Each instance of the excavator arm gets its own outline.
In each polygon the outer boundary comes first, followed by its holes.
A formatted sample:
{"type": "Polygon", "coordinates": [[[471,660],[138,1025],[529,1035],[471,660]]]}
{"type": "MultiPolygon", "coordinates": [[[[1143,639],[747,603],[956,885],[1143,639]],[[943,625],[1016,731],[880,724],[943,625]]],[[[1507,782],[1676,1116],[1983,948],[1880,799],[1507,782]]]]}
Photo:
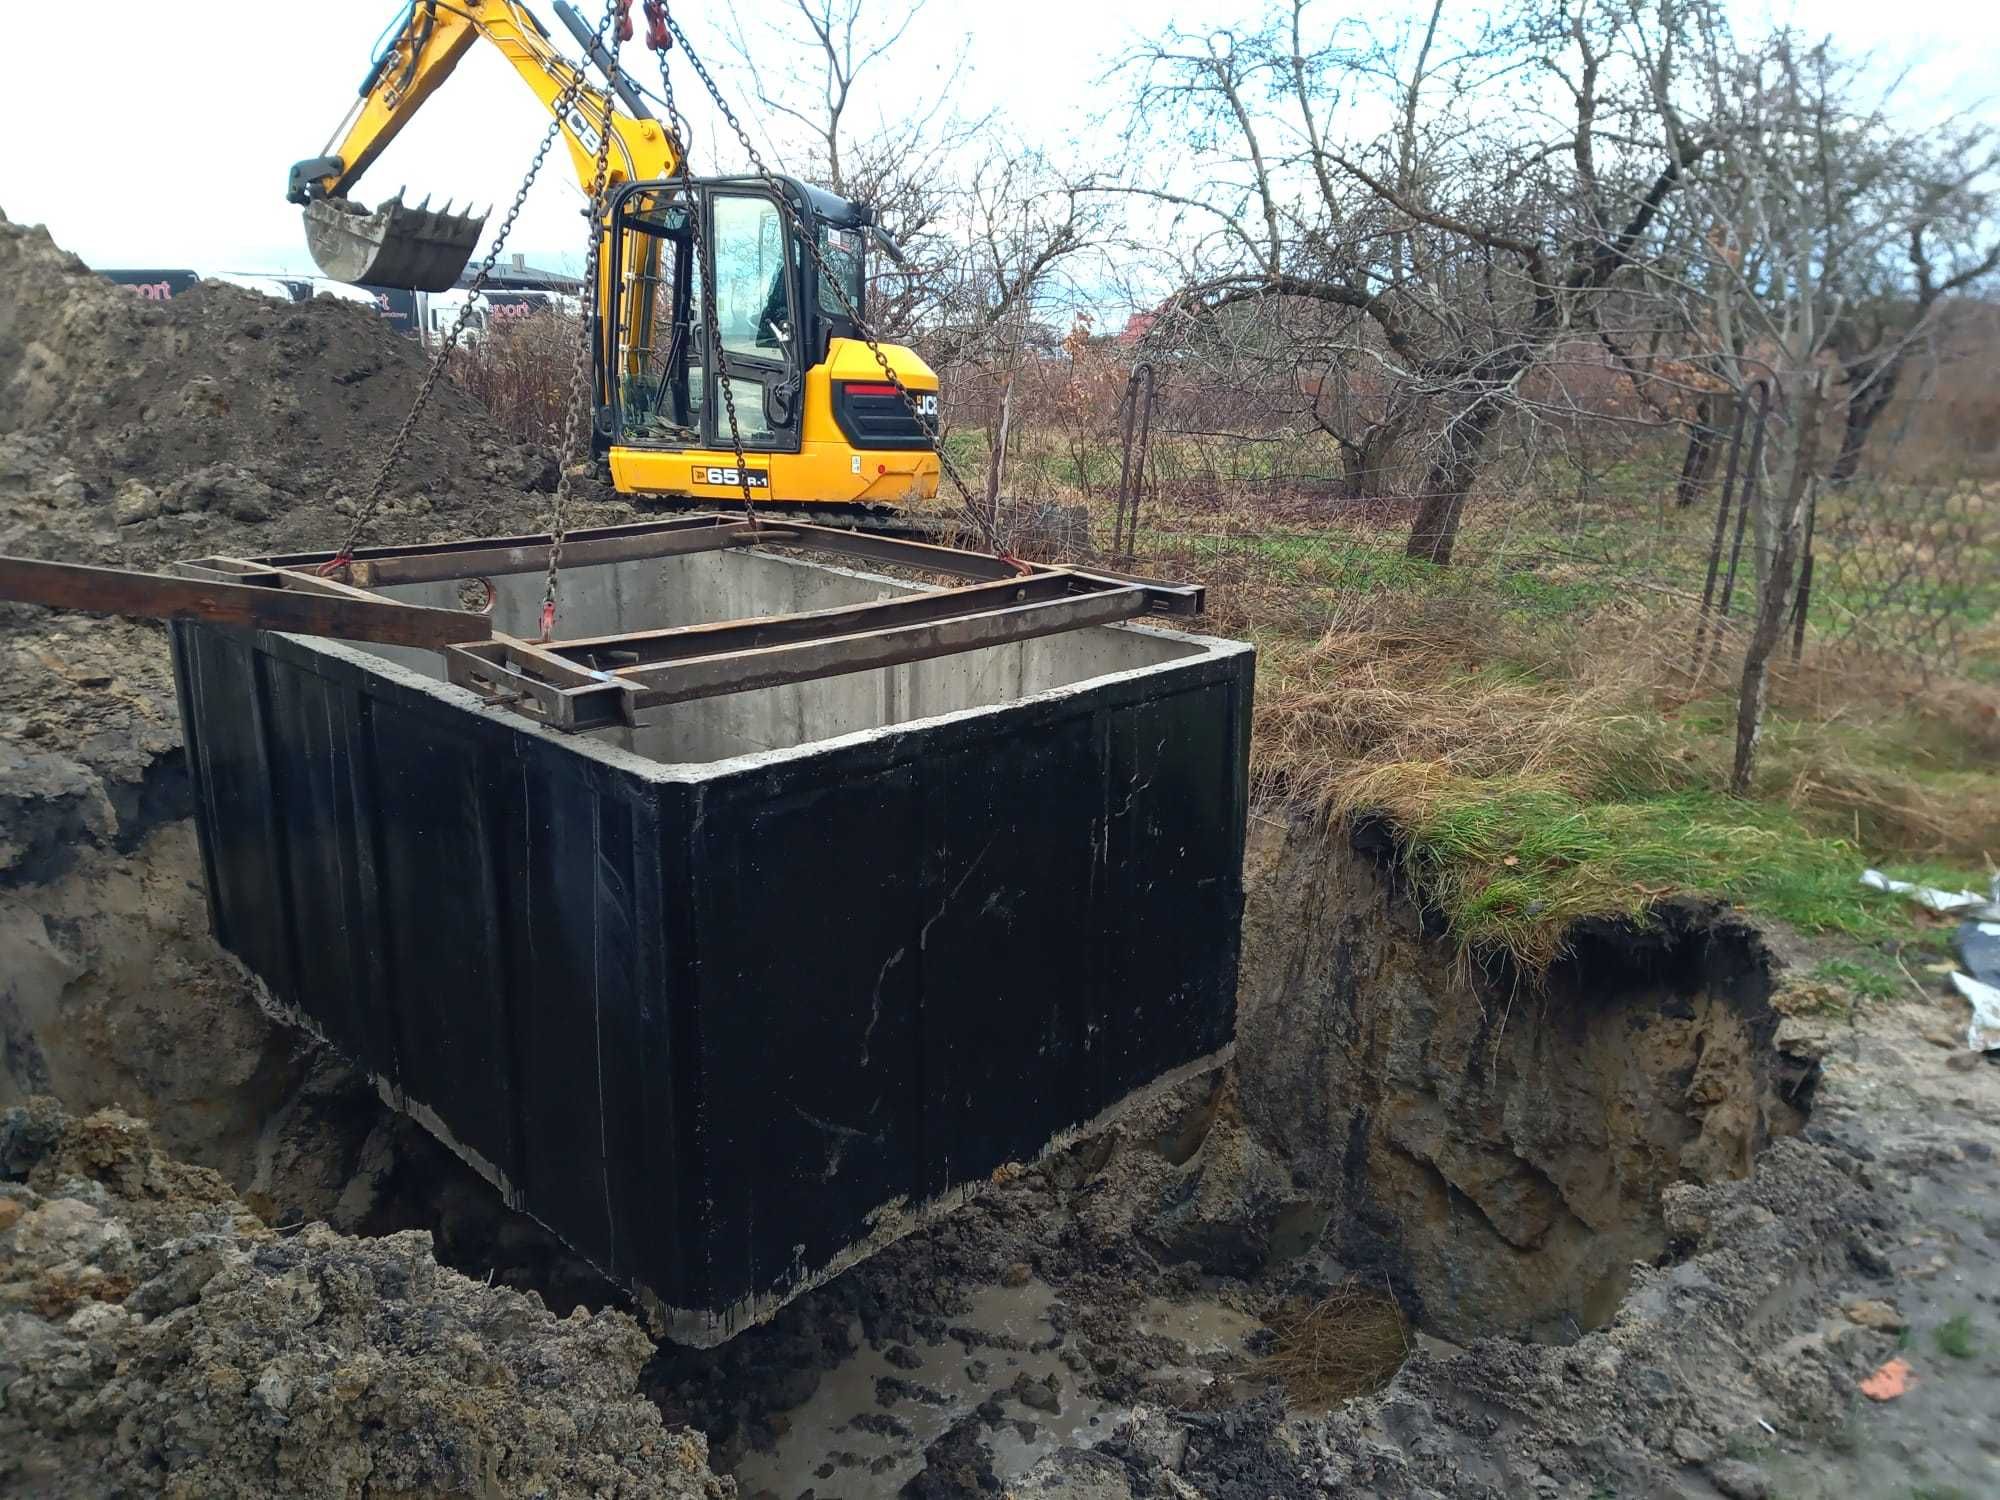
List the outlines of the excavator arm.
{"type": "MultiPolygon", "coordinates": [[[[560,135],[581,183],[593,182],[601,130],[611,131],[607,189],[625,181],[672,177],[680,158],[670,132],[649,113],[637,92],[619,78],[617,95],[590,83],[553,43],[531,10],[517,0],[412,0],[364,78],[357,103],[322,154],[292,166],[287,197],[304,206],[308,246],[326,274],[347,282],[435,291],[454,285],[473,251],[486,216],[404,204],[399,193],[371,212],[349,200],[357,181],[482,37],[493,44],[551,112],[562,109],[560,135]]],[[[602,67],[604,54],[596,36],[564,0],[555,0],[559,16],[602,67]]]]}

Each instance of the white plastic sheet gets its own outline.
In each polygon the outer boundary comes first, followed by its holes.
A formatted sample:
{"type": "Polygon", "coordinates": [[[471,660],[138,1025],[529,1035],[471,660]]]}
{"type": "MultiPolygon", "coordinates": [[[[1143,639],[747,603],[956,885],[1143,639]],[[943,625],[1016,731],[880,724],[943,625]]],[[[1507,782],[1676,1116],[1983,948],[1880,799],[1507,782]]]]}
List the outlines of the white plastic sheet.
{"type": "Polygon", "coordinates": [[[1907,896],[1934,912],[1953,913],[1987,907],[1992,898],[1988,895],[1967,891],[1949,892],[1887,877],[1881,872],[1871,868],[1861,874],[1861,883],[1872,888],[1907,896]]]}
{"type": "Polygon", "coordinates": [[[1972,1006],[1972,1016],[1968,1031],[1968,1048],[1978,1052],[2000,1050],[2000,988],[1960,973],[1951,975],[1954,986],[1972,1006]]]}

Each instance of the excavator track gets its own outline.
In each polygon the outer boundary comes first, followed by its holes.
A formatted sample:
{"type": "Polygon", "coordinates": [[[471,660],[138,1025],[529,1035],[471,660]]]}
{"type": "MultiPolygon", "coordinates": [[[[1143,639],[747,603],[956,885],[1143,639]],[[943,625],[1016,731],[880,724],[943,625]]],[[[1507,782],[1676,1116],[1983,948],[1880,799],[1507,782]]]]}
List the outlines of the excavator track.
{"type": "MultiPolygon", "coordinates": [[[[753,509],[758,522],[776,523],[793,522],[929,541],[947,540],[963,529],[951,517],[913,513],[902,507],[851,503],[776,502],[758,501],[753,509]]],[[[743,508],[708,498],[661,495],[624,495],[619,497],[643,512],[662,514],[708,513],[741,514],[743,508]]]]}

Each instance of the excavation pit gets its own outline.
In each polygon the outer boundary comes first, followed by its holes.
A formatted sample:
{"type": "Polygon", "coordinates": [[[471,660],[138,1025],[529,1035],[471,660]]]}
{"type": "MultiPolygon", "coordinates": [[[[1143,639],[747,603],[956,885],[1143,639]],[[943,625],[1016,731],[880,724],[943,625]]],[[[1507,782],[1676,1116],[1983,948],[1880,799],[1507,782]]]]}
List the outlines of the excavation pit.
{"type": "Polygon", "coordinates": [[[1459,954],[1410,884],[1395,830],[1375,819],[1338,833],[1307,823],[1269,831],[1254,852],[1237,1066],[1245,1116],[1254,1134],[1284,1162],[1301,1194],[1326,1215],[1321,1248],[1347,1271],[1394,1292],[1419,1329],[1458,1343],[1492,1336],[1565,1344],[1613,1319],[1630,1291],[1634,1265],[1660,1264],[1674,1253],[1667,1200],[1677,1189],[1745,1178],[1771,1141],[1804,1128],[1819,1073],[1817,1060],[1781,1046],[1775,959],[1760,933],[1732,911],[1698,901],[1665,902],[1642,920],[1577,923],[1561,960],[1538,976],[1459,954]]]}
{"type": "MultiPolygon", "coordinates": [[[[714,1343],[909,1230],[980,1182],[1227,1055],[1233,1033],[1253,652],[1235,643],[1129,625],[1080,628],[880,668],[674,702],[636,722],[566,733],[450,682],[436,652],[176,623],[175,658],[213,926],[287,1019],[321,1036],[502,1191],[640,1301],[659,1331],[686,1343],[714,1343]]],[[[736,547],[566,568],[561,630],[570,639],[917,597],[912,584],[736,547]]],[[[491,577],[497,629],[532,636],[542,577],[526,569],[491,577]]],[[[457,606],[459,579],[381,584],[401,603],[457,606]]]]}

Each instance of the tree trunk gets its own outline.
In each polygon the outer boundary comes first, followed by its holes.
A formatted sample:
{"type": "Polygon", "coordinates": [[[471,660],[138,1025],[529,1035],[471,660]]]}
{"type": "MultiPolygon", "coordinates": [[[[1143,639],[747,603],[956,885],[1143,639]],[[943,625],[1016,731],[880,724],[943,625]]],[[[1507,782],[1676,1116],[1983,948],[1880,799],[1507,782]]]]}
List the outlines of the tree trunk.
{"type": "Polygon", "coordinates": [[[1676,490],[1676,504],[1683,507],[1690,505],[1706,491],[1712,479],[1725,434],[1724,416],[1729,409],[1723,397],[1705,394],[1699,401],[1689,432],[1687,448],[1676,490]]]}
{"type": "Polygon", "coordinates": [[[1899,351],[1879,364],[1872,360],[1858,360],[1844,366],[1842,378],[1849,394],[1840,450],[1830,471],[1831,483],[1846,484],[1857,472],[1873,427],[1894,396],[1903,366],[1903,357],[1899,351]]]}
{"type": "Polygon", "coordinates": [[[1737,732],[1731,790],[1737,796],[1746,796],[1750,788],[1768,693],[1769,661],[1781,636],[1799,553],[1808,493],[1811,485],[1824,392],[1820,378],[1816,378],[1803,399],[1786,499],[1779,522],[1772,559],[1759,599],[1757,611],[1745,657],[1739,696],[1737,732]]]}
{"type": "Polygon", "coordinates": [[[1345,498],[1364,499],[1383,494],[1393,452],[1410,423],[1405,415],[1393,413],[1367,429],[1358,443],[1341,440],[1342,470],[1342,490],[1345,498]]]}
{"type": "Polygon", "coordinates": [[[1466,497],[1476,477],[1486,441],[1501,412],[1501,402],[1494,396],[1480,396],[1447,429],[1444,449],[1428,469],[1424,489],[1405,549],[1406,556],[1442,567],[1450,565],[1466,497]]]}
{"type": "Polygon", "coordinates": [[[989,430],[990,451],[985,491],[985,505],[988,522],[997,532],[999,519],[999,498],[1004,475],[1010,432],[1013,375],[1004,377],[997,435],[989,430]]]}

